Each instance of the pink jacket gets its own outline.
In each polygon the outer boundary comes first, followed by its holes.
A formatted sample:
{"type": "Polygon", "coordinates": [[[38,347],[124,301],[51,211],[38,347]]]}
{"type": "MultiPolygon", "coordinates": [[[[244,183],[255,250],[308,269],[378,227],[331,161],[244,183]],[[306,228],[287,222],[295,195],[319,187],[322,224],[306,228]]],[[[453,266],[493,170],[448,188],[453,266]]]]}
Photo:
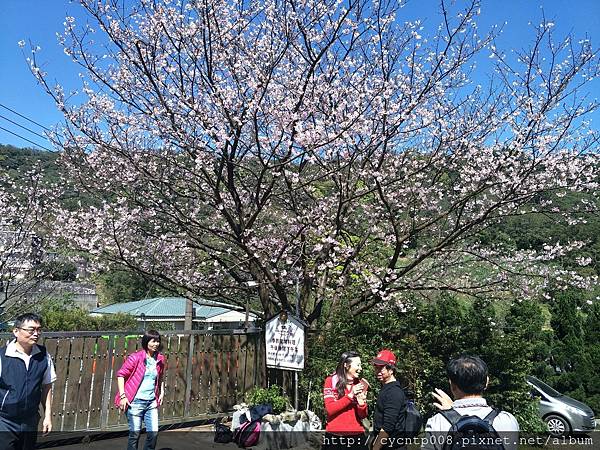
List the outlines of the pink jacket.
{"type": "MultiPolygon", "coordinates": [[[[128,357],[117,373],[117,378],[122,376],[125,380],[125,393],[128,400],[132,402],[143,380],[146,368],[145,362],[146,356],[146,351],[142,349],[128,356],[128,357]]],[[[155,388],[155,399],[159,401],[159,391],[164,372],[165,360],[163,353],[158,353],[157,358],[157,382],[155,388]]],[[[117,391],[114,402],[117,407],[120,405],[120,398],[118,390],[117,391]]]]}

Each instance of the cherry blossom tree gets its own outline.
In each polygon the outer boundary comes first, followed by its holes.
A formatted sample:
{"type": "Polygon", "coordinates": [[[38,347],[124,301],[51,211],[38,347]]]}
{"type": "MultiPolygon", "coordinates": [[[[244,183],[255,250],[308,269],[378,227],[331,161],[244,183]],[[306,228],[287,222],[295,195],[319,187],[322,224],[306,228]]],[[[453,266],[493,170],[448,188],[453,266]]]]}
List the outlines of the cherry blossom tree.
{"type": "Polygon", "coordinates": [[[42,234],[48,221],[48,205],[51,201],[50,192],[44,184],[41,172],[37,167],[23,174],[17,179],[8,175],[4,167],[0,167],[0,225],[0,315],[14,316],[29,295],[48,274],[47,268],[41,264],[44,258],[44,252],[42,234]]]}
{"type": "Polygon", "coordinates": [[[68,174],[63,184],[84,193],[93,201],[59,213],[57,231],[65,242],[104,265],[123,265],[185,296],[220,296],[242,306],[247,298],[257,298],[266,316],[282,308],[297,311],[311,323],[342,310],[351,315],[406,300],[407,296],[449,290],[476,296],[537,296],[549,280],[585,286],[591,281],[552,262],[582,242],[549,242],[543,250],[516,251],[481,241],[481,232],[509,216],[545,212],[561,220],[580,221],[580,214],[595,208],[598,175],[597,136],[584,120],[597,104],[577,95],[598,72],[596,53],[589,40],[554,39],[552,23],[544,21],[535,29],[531,44],[515,54],[502,51],[495,43],[496,29],[481,35],[476,25],[480,2],[440,4],[440,26],[428,30],[420,21],[404,21],[401,1],[331,0],[144,0],[129,2],[81,0],[90,22],[81,25],[69,16],[59,40],[81,71],[82,88],[70,93],[42,70],[36,50],[30,58],[32,71],[63,112],[66,122],[54,138],[68,174]],[[590,193],[577,211],[565,211],[551,199],[570,191],[590,193]],[[495,65],[487,74],[479,74],[476,63],[489,56],[495,65]]]}

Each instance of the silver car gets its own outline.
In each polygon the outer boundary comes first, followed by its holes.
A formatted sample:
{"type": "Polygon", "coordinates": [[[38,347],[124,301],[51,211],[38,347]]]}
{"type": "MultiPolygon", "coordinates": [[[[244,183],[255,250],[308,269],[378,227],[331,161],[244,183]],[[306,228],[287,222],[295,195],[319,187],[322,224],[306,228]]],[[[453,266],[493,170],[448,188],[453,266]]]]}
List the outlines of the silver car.
{"type": "Polygon", "coordinates": [[[596,427],[596,423],[593,410],[583,403],[558,392],[542,381],[532,376],[527,376],[527,382],[532,388],[531,392],[532,396],[540,399],[540,416],[547,424],[549,433],[553,436],[562,436],[571,433],[585,433],[593,431],[596,427]]]}

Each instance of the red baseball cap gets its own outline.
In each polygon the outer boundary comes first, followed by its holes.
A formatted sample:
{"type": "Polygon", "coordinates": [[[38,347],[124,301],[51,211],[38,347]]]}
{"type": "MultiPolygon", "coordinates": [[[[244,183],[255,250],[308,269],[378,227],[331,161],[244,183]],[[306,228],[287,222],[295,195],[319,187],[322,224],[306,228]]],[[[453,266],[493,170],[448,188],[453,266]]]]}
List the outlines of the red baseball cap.
{"type": "Polygon", "coordinates": [[[393,352],[387,349],[382,349],[377,355],[371,362],[372,364],[377,365],[388,365],[396,367],[396,357],[393,352]]]}

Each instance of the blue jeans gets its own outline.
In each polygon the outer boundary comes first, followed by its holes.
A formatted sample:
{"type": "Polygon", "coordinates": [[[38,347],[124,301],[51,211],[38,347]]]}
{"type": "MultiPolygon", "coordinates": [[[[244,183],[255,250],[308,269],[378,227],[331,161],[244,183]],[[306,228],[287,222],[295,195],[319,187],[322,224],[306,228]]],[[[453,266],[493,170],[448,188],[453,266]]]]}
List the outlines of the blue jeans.
{"type": "Polygon", "coordinates": [[[129,428],[129,434],[127,450],[137,450],[139,440],[143,421],[145,425],[147,435],[144,450],[154,450],[156,446],[158,431],[158,417],[157,404],[156,400],[143,400],[135,398],[129,407],[127,413],[129,428]]]}

